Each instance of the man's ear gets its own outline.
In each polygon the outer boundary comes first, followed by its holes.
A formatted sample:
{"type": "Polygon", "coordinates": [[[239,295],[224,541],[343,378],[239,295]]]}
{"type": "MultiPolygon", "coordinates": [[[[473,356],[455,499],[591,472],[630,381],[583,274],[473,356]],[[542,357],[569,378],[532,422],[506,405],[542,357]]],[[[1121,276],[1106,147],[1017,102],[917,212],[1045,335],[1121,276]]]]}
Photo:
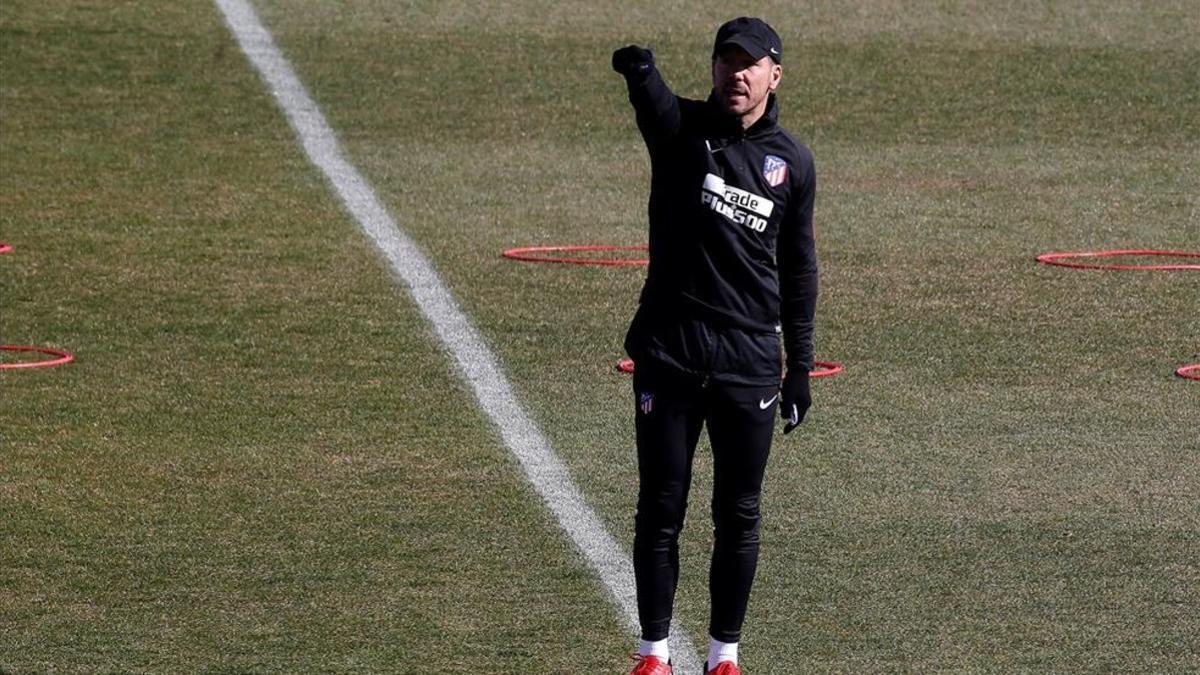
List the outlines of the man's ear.
{"type": "Polygon", "coordinates": [[[782,74],[782,66],[778,64],[773,64],[772,69],[771,79],[769,83],[769,91],[774,92],[781,82],[782,74]]]}

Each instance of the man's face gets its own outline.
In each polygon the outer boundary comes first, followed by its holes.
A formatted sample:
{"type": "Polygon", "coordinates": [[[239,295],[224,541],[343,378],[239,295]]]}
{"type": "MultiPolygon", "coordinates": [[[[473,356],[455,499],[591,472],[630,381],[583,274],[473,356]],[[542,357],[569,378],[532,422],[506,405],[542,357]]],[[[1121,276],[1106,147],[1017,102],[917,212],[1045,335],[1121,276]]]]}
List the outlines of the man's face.
{"type": "Polygon", "coordinates": [[[766,55],[757,61],[747,52],[735,46],[729,46],[719,52],[713,63],[713,84],[718,100],[728,113],[741,117],[764,106],[768,95],[775,90],[781,80],[782,68],[766,55]]]}

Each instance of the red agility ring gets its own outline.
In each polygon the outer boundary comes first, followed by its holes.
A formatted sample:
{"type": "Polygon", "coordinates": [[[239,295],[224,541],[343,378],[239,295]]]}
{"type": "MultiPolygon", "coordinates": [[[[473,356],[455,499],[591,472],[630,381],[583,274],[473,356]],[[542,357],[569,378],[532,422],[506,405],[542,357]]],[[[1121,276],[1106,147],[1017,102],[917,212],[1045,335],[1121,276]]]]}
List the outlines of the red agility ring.
{"type": "Polygon", "coordinates": [[[68,352],[41,347],[0,345],[0,351],[33,352],[50,355],[57,358],[36,361],[9,363],[0,363],[0,369],[36,368],[56,366],[74,361],[74,356],[68,352]]]}
{"type": "Polygon", "coordinates": [[[1200,363],[1184,366],[1176,370],[1175,373],[1179,377],[1192,380],[1200,381],[1200,363]]]}
{"type": "Polygon", "coordinates": [[[0,242],[0,254],[11,252],[13,249],[12,245],[4,242],[0,242]]]}
{"type": "Polygon", "coordinates": [[[562,245],[560,246],[545,246],[523,247],[509,249],[503,252],[503,256],[512,259],[533,262],[591,265],[625,266],[630,265],[648,265],[648,259],[604,258],[557,256],[541,255],[547,253],[580,253],[626,251],[648,251],[648,246],[578,245],[562,245]]]}
{"type": "Polygon", "coordinates": [[[830,377],[842,372],[845,366],[838,362],[814,361],[814,365],[818,368],[810,372],[810,378],[830,377]]]}
{"type": "Polygon", "coordinates": [[[1140,265],[1075,262],[1065,262],[1070,259],[1077,258],[1112,257],[1125,256],[1157,256],[1195,258],[1200,258],[1200,252],[1153,250],[1108,250],[1092,252],[1065,252],[1040,254],[1036,259],[1039,263],[1079,269],[1136,270],[1200,270],[1200,264],[1183,263],[1140,265]]]}
{"type": "MultiPolygon", "coordinates": [[[[810,372],[810,378],[814,378],[831,377],[841,372],[845,369],[842,364],[837,362],[815,361],[814,364],[817,368],[810,372]]],[[[636,368],[632,359],[625,358],[620,360],[617,364],[617,370],[624,373],[633,373],[636,368]]]]}

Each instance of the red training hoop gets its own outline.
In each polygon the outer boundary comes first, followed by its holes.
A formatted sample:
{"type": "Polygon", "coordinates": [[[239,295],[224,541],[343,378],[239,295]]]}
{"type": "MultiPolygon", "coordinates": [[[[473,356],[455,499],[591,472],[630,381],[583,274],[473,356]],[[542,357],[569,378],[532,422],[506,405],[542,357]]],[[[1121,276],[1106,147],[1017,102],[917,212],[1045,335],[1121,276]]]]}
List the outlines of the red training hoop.
{"type": "MultiPolygon", "coordinates": [[[[837,362],[815,361],[814,364],[817,368],[810,372],[810,378],[831,377],[841,372],[845,369],[842,364],[837,362]]],[[[636,370],[632,359],[626,358],[617,362],[617,370],[624,373],[632,373],[636,370]]]]}
{"type": "Polygon", "coordinates": [[[648,246],[578,245],[561,245],[559,246],[541,246],[512,248],[503,252],[503,256],[512,259],[531,262],[618,266],[633,265],[646,265],[649,261],[645,259],[605,258],[554,256],[540,255],[547,253],[561,253],[629,251],[648,251],[648,246]]]}
{"type": "Polygon", "coordinates": [[[1182,378],[1193,380],[1200,381],[1200,363],[1180,367],[1175,372],[1176,375],[1182,378]]]}
{"type": "Polygon", "coordinates": [[[845,367],[839,362],[814,361],[814,365],[818,368],[810,372],[810,378],[830,377],[842,372],[845,367]]]}
{"type": "Polygon", "coordinates": [[[57,358],[36,361],[9,363],[0,363],[0,369],[36,368],[56,366],[74,361],[74,356],[68,352],[42,347],[0,345],[0,351],[33,352],[50,355],[57,358]]]}
{"type": "Polygon", "coordinates": [[[13,250],[13,246],[9,244],[4,242],[0,242],[0,254],[11,252],[13,250]]]}
{"type": "Polygon", "coordinates": [[[1200,258],[1200,252],[1153,250],[1107,250],[1091,252],[1069,252],[1047,253],[1037,256],[1036,261],[1043,264],[1082,269],[1133,270],[1200,270],[1200,264],[1181,263],[1138,265],[1099,263],[1065,262],[1074,258],[1084,258],[1130,256],[1157,256],[1195,258],[1200,258]]]}

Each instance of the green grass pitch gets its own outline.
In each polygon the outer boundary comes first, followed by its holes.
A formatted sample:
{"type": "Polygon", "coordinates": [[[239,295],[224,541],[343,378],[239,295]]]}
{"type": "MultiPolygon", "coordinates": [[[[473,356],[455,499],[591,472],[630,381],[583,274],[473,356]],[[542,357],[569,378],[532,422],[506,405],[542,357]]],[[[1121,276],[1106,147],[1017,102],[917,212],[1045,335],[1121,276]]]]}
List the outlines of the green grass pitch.
{"type": "MultiPolygon", "coordinates": [[[[741,652],[747,672],[1185,672],[1200,669],[1200,384],[1173,376],[1175,368],[1200,361],[1200,272],[1102,272],[1035,265],[1039,252],[1112,248],[1200,250],[1200,19],[1192,2],[855,2],[651,3],[256,0],[255,5],[357,165],[487,338],[523,401],[610,530],[629,546],[636,481],[628,378],[613,369],[640,284],[640,269],[524,264],[499,257],[510,246],[644,243],[648,163],[609,53],[625,43],[649,45],[678,93],[705,96],[712,31],[734,11],[766,16],[785,40],[782,122],[814,150],[820,178],[817,213],[822,274],[816,357],[845,363],[845,373],[814,383],[815,408],[799,433],[776,438],[765,490],[764,551],[741,652]]],[[[0,371],[0,672],[271,672],[544,673],[623,672],[632,642],[606,593],[533,492],[415,306],[297,145],[293,133],[210,2],[12,1],[0,2],[0,240],[15,247],[0,257],[0,343],[67,348],[78,360],[61,368],[0,371]]],[[[701,450],[684,544],[678,617],[698,642],[706,629],[707,459],[701,450]]]]}

